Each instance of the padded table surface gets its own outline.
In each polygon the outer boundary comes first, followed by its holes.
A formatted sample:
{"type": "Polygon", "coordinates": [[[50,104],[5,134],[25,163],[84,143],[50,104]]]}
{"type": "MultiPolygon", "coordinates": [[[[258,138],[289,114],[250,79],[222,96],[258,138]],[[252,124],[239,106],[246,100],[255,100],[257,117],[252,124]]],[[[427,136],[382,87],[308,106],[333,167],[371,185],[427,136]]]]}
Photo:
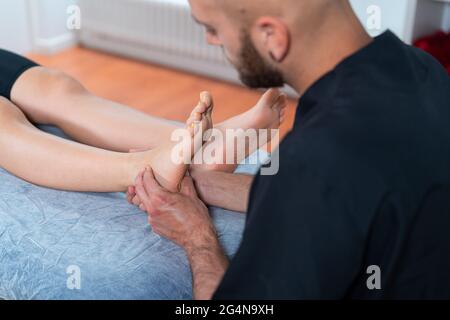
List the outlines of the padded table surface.
{"type": "MultiPolygon", "coordinates": [[[[0,298],[9,299],[192,299],[191,271],[186,256],[181,248],[153,233],[147,222],[146,215],[127,202],[123,193],[115,193],[107,194],[66,192],[39,187],[28,183],[0,169],[0,298]],[[74,275],[79,276],[80,288],[73,289],[70,283],[74,275]]],[[[211,207],[211,214],[220,236],[220,240],[229,256],[233,256],[240,243],[245,222],[245,215],[211,207]]],[[[257,173],[258,165],[243,165],[237,171],[252,174],[257,173]]],[[[62,135],[57,129],[45,127],[44,130],[62,135]]]]}

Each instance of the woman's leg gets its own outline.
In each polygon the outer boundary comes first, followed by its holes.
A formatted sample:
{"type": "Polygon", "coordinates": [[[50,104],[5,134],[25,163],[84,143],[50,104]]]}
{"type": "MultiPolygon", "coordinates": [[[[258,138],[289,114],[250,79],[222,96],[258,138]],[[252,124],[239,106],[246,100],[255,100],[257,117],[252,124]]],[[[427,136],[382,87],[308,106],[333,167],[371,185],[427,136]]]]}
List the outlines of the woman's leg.
{"type": "MultiPolygon", "coordinates": [[[[77,81],[61,72],[42,67],[35,67],[28,70],[20,76],[14,85],[11,92],[11,99],[26,115],[32,122],[40,124],[49,124],[57,126],[78,142],[109,150],[124,152],[134,149],[142,150],[156,147],[163,141],[169,140],[173,131],[178,128],[183,128],[182,124],[154,117],[114,102],[94,96],[89,92],[77,81]]],[[[218,149],[222,148],[225,155],[227,150],[236,150],[237,141],[239,137],[233,141],[225,141],[226,129],[277,129],[283,120],[286,103],[286,97],[280,94],[279,90],[269,90],[252,109],[242,114],[217,125],[214,129],[221,130],[224,140],[217,143],[218,149]]],[[[235,157],[235,164],[227,164],[203,165],[197,165],[195,169],[200,169],[233,172],[242,158],[235,157]]],[[[255,148],[247,148],[244,158],[250,153],[255,152],[255,148]]],[[[242,139],[246,139],[245,134],[241,134],[242,139]]],[[[257,142],[256,147],[262,147],[257,142]]]]}
{"type": "Polygon", "coordinates": [[[214,150],[223,150],[222,154],[219,156],[208,151],[208,142],[203,149],[203,163],[199,165],[195,164],[191,166],[191,170],[197,170],[216,171],[232,173],[236,170],[237,165],[239,164],[258,149],[271,142],[272,136],[271,129],[278,129],[285,118],[285,111],[287,103],[287,97],[276,89],[270,89],[263,95],[255,106],[246,112],[223,122],[215,127],[219,134],[220,139],[214,142],[214,150]],[[268,133],[264,138],[263,133],[268,133]],[[238,150],[242,147],[246,149],[238,150]],[[213,162],[218,160],[218,164],[213,162]]]}
{"type": "Polygon", "coordinates": [[[122,105],[93,95],[88,91],[76,80],[62,72],[38,66],[28,70],[18,78],[11,91],[11,101],[19,107],[33,123],[53,125],[57,126],[76,141],[93,146],[104,149],[122,152],[128,152],[132,149],[150,149],[156,147],[163,141],[167,141],[174,129],[183,128],[184,124],[157,118],[122,105]]]}
{"type": "MultiPolygon", "coordinates": [[[[147,152],[135,153],[122,153],[100,149],[65,140],[45,133],[35,128],[27,119],[21,110],[5,98],[0,97],[0,158],[0,167],[32,183],[52,188],[72,191],[119,192],[125,191],[128,186],[134,184],[134,180],[138,173],[147,166],[152,167],[158,180],[162,185],[170,190],[176,191],[179,183],[184,176],[187,168],[185,164],[178,164],[171,161],[171,154],[174,144],[169,142],[160,143],[159,147],[147,152]]],[[[199,115],[194,113],[196,118],[200,119],[204,130],[210,126],[210,110],[203,108],[199,115]]],[[[194,152],[199,150],[190,150],[194,152]]]]}

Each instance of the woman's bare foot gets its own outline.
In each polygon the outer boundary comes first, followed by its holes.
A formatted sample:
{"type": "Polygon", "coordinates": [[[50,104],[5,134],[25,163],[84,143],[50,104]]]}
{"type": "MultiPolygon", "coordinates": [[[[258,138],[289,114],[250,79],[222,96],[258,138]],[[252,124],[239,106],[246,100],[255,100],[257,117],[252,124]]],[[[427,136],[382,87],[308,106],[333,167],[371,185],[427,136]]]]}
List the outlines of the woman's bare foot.
{"type": "MultiPolygon", "coordinates": [[[[214,105],[213,99],[210,93],[205,91],[200,94],[200,100],[196,107],[193,110],[191,114],[186,123],[189,130],[191,130],[191,134],[194,134],[194,128],[201,129],[204,134],[208,134],[208,130],[213,128],[212,111],[213,113],[214,105]],[[201,127],[199,125],[201,121],[201,127]]],[[[208,140],[207,136],[203,139],[208,140]]]]}
{"type": "MultiPolygon", "coordinates": [[[[271,141],[272,136],[270,131],[267,132],[267,136],[262,139],[261,131],[257,133],[258,141],[249,141],[244,131],[251,129],[259,130],[264,129],[278,129],[280,125],[284,122],[287,103],[287,96],[276,89],[271,89],[265,92],[265,93],[254,107],[245,113],[229,119],[216,126],[215,129],[220,130],[225,141],[220,142],[224,151],[224,158],[222,163],[195,165],[191,165],[191,170],[206,170],[213,171],[234,172],[238,164],[245,159],[239,158],[237,154],[234,155],[234,164],[226,164],[227,151],[232,150],[236,153],[237,140],[241,139],[245,141],[246,147],[245,157],[254,152],[259,148],[271,141]],[[241,134],[233,141],[226,140],[226,134],[228,129],[242,129],[241,134]]],[[[212,96],[205,96],[205,101],[213,105],[212,96]]],[[[203,156],[208,158],[208,155],[203,156]]]]}
{"type": "Polygon", "coordinates": [[[229,119],[217,125],[216,128],[221,129],[278,129],[280,125],[284,122],[285,114],[287,103],[287,96],[278,89],[268,89],[253,108],[244,113],[229,119]]]}
{"type": "MultiPolygon", "coordinates": [[[[173,154],[174,148],[183,149],[179,147],[179,142],[168,141],[167,143],[149,151],[138,153],[129,153],[132,158],[132,169],[133,183],[135,178],[146,166],[150,166],[154,173],[156,180],[166,189],[173,192],[178,192],[180,184],[185,175],[189,165],[189,163],[174,161],[173,154]]],[[[190,138],[182,141],[187,144],[184,150],[188,150],[189,154],[180,154],[180,157],[189,160],[195,155],[203,145],[204,141],[203,136],[208,130],[212,128],[212,118],[213,104],[209,93],[204,92],[201,96],[201,100],[194,109],[186,124],[185,135],[190,138]]]]}

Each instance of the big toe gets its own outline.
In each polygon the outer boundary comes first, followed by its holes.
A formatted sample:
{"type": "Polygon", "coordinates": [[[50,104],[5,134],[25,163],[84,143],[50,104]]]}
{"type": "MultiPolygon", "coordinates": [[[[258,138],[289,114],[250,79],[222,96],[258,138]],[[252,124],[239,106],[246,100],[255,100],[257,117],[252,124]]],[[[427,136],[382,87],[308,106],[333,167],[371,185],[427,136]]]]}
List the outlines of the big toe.
{"type": "Polygon", "coordinates": [[[204,108],[200,106],[196,107],[187,120],[186,123],[188,126],[194,124],[192,123],[197,123],[201,121],[203,117],[204,112],[203,110],[204,108]]]}
{"type": "Polygon", "coordinates": [[[200,97],[200,101],[204,103],[205,104],[207,108],[211,109],[214,107],[214,103],[213,98],[210,92],[206,91],[202,92],[201,91],[200,97]]]}
{"type": "Polygon", "coordinates": [[[206,119],[210,122],[209,125],[210,127],[212,124],[212,114],[214,107],[214,101],[212,95],[208,92],[205,91],[200,94],[200,99],[205,106],[206,106],[205,115],[206,119]]]}
{"type": "Polygon", "coordinates": [[[258,104],[262,107],[270,107],[274,105],[280,97],[281,93],[279,89],[273,88],[266,91],[261,98],[258,104]]]}
{"type": "Polygon", "coordinates": [[[201,117],[202,114],[206,112],[208,107],[202,102],[199,102],[198,104],[193,110],[190,116],[193,117],[201,117]]]}
{"type": "Polygon", "coordinates": [[[287,107],[288,101],[287,95],[285,93],[281,93],[279,97],[279,98],[274,105],[274,107],[280,110],[283,110],[287,107]]]}

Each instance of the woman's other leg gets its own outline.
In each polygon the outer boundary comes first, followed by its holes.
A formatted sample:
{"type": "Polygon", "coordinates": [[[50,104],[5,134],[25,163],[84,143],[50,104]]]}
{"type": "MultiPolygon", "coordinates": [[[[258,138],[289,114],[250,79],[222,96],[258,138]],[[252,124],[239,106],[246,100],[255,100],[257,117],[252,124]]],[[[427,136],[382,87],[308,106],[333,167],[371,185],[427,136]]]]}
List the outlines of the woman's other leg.
{"type": "Polygon", "coordinates": [[[33,123],[55,125],[78,142],[105,149],[122,152],[127,152],[131,149],[150,149],[158,146],[161,142],[169,139],[174,129],[181,128],[183,124],[151,116],[128,107],[96,96],[87,91],[78,81],[62,72],[38,66],[30,69],[23,73],[16,81],[11,91],[11,101],[19,107],[33,123]]]}
{"type": "MultiPolygon", "coordinates": [[[[10,98],[26,115],[33,122],[39,124],[49,124],[57,126],[76,141],[89,145],[109,150],[121,152],[128,152],[133,149],[139,150],[155,148],[169,139],[175,129],[183,127],[183,124],[151,116],[128,107],[93,95],[82,86],[78,81],[62,72],[38,66],[34,66],[21,74],[15,81],[10,94],[10,98]]],[[[255,106],[246,112],[215,126],[222,134],[224,141],[219,141],[218,146],[222,146],[224,156],[231,152],[235,153],[233,165],[222,163],[211,165],[197,165],[197,169],[233,172],[240,161],[254,151],[254,148],[246,148],[243,157],[238,157],[234,147],[239,139],[246,140],[245,133],[235,141],[225,142],[226,129],[276,129],[283,120],[286,101],[285,97],[279,101],[280,93],[276,90],[271,90],[263,96],[255,106]]],[[[31,66],[36,64],[24,57],[6,52],[10,64],[31,66]]],[[[256,148],[263,146],[257,143],[256,148]]]]}
{"type": "MultiPolygon", "coordinates": [[[[57,126],[78,142],[105,149],[122,152],[128,152],[133,149],[141,150],[155,148],[162,142],[168,141],[175,129],[182,128],[184,124],[154,117],[117,103],[95,96],[88,91],[76,80],[62,72],[42,67],[36,67],[28,70],[18,78],[11,91],[11,99],[27,116],[32,122],[40,124],[49,124],[57,126]]],[[[236,150],[237,141],[226,141],[226,131],[230,129],[277,129],[283,120],[286,103],[286,97],[277,90],[269,90],[254,107],[242,114],[216,125],[215,129],[220,130],[225,141],[219,141],[218,146],[222,145],[224,157],[231,149],[235,154],[233,164],[222,163],[211,165],[196,165],[197,169],[233,172],[240,161],[256,150],[251,148],[246,148],[243,158],[238,158],[236,150]]],[[[246,140],[246,135],[241,133],[242,140],[246,140]]],[[[256,147],[262,147],[257,142],[256,147]]]]}
{"type": "MultiPolygon", "coordinates": [[[[4,98],[0,96],[0,150],[0,166],[15,175],[32,183],[52,188],[74,191],[86,191],[103,192],[124,191],[129,184],[133,182],[130,154],[120,153],[98,149],[62,139],[40,131],[31,124],[20,109],[4,98]]],[[[146,165],[144,160],[141,167],[146,165]]],[[[137,168],[135,174],[139,174],[137,168]]]]}

